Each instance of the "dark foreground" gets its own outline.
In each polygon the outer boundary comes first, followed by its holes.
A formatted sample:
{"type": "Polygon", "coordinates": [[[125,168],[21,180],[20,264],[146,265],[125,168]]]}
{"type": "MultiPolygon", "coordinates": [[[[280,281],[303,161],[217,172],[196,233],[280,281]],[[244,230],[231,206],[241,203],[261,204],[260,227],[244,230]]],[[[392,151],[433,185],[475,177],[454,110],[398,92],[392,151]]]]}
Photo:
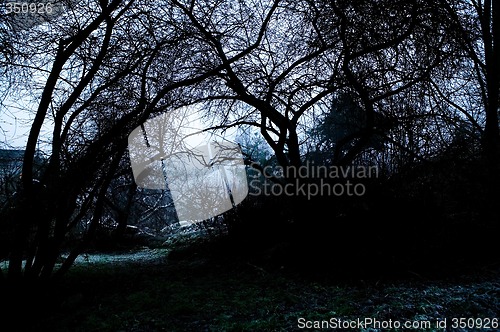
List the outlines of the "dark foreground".
{"type": "MultiPolygon", "coordinates": [[[[11,312],[3,324],[13,318],[14,330],[41,331],[281,331],[308,330],[397,331],[409,329],[390,329],[398,324],[415,324],[416,331],[444,331],[445,322],[448,331],[472,331],[474,327],[483,326],[478,331],[497,331],[500,308],[500,270],[497,264],[470,270],[466,273],[435,278],[418,275],[378,280],[355,278],[341,279],[325,275],[306,275],[279,269],[267,269],[248,261],[214,257],[200,252],[192,251],[179,255],[168,257],[163,249],[144,249],[136,255],[116,256],[98,261],[91,259],[80,261],[60,284],[48,286],[41,292],[30,292],[27,287],[9,306],[11,310],[20,310],[23,319],[14,318],[11,312]],[[337,329],[352,324],[353,329],[337,329]]],[[[9,330],[5,324],[1,331],[9,330]]]]}

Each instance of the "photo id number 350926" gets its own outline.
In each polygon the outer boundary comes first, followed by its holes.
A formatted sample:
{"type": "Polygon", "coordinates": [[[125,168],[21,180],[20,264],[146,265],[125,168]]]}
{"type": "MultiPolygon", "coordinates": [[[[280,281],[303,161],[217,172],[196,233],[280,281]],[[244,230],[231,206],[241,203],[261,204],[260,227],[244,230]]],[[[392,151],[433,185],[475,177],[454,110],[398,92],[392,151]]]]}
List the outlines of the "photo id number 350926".
{"type": "Polygon", "coordinates": [[[52,14],[53,10],[53,4],[50,2],[43,3],[21,2],[5,2],[5,13],[8,14],[14,13],[17,14],[52,14]]]}

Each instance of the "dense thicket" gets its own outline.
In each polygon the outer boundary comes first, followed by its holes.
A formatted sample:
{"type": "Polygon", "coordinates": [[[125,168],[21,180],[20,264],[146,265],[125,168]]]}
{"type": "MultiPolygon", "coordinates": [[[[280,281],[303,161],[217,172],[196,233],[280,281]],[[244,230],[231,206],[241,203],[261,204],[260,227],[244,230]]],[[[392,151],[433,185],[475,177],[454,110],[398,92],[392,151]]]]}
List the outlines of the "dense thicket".
{"type": "MultiPolygon", "coordinates": [[[[0,65],[2,72],[2,117],[13,111],[12,100],[19,100],[32,119],[24,156],[21,181],[17,194],[2,207],[2,234],[7,244],[1,257],[8,260],[8,278],[46,278],[64,273],[83,249],[91,242],[97,229],[111,218],[123,226],[139,207],[127,160],[127,135],[150,117],[184,106],[198,107],[215,132],[237,127],[251,137],[256,131],[265,142],[257,150],[244,147],[248,164],[259,170],[285,169],[285,176],[279,179],[264,175],[265,181],[287,189],[291,195],[252,196],[225,218],[232,232],[250,246],[266,237],[268,243],[287,243],[288,261],[327,263],[336,259],[352,262],[421,263],[437,257],[447,259],[461,247],[460,255],[485,253],[479,245],[492,243],[488,237],[498,232],[499,144],[498,101],[499,80],[498,53],[499,37],[499,14],[497,2],[404,0],[396,1],[178,1],[62,1],[62,10],[45,23],[20,29],[18,16],[1,14],[0,65]],[[367,188],[363,195],[309,195],[299,189],[325,180],[329,186],[346,185],[347,178],[303,176],[292,170],[307,167],[377,166],[377,176],[358,180],[367,188]],[[38,146],[43,145],[48,158],[40,176],[32,171],[38,146]],[[62,265],[55,266],[63,247],[72,249],[62,265]]],[[[162,212],[165,206],[153,202],[147,206],[162,212]]]]}

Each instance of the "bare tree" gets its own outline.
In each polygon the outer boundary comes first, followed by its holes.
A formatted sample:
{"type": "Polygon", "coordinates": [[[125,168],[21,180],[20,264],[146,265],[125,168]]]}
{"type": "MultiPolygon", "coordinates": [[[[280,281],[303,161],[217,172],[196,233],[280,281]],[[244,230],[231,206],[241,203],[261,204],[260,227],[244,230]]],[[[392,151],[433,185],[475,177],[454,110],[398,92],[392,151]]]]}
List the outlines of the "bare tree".
{"type": "Polygon", "coordinates": [[[1,44],[1,69],[22,81],[11,80],[8,91],[28,91],[27,97],[36,105],[24,155],[21,190],[6,218],[15,226],[9,254],[9,277],[48,278],[53,275],[61,245],[71,229],[83,220],[88,221],[88,229],[56,274],[63,274],[91,239],[97,227],[103,220],[112,184],[126,156],[127,135],[150,118],[180,106],[198,105],[212,121],[212,130],[225,130],[230,127],[248,126],[258,129],[282,167],[300,167],[311,141],[307,133],[330,114],[342,112],[335,101],[347,94],[357,106],[350,112],[361,124],[327,147],[333,164],[346,165],[367,152],[380,157],[374,150],[383,148],[388,164],[401,157],[402,163],[431,156],[452,141],[452,134],[466,122],[475,130],[482,128],[481,119],[456,100],[474,90],[468,90],[460,97],[450,90],[458,80],[451,74],[464,66],[457,58],[456,39],[472,60],[471,73],[476,71],[485,112],[484,136],[490,147],[498,136],[498,67],[494,61],[498,11],[494,3],[471,2],[483,25],[468,29],[464,23],[469,11],[461,11],[445,1],[410,0],[390,1],[298,1],[276,0],[221,1],[193,0],[187,1],[113,0],[109,1],[67,2],[64,13],[48,22],[32,27],[1,44]],[[51,154],[48,165],[35,186],[33,167],[37,145],[45,141],[51,154]],[[450,19],[459,29],[458,35],[449,34],[450,19]],[[475,41],[484,40],[484,58],[475,41]],[[44,125],[50,127],[50,138],[43,135],[44,125]],[[376,149],[372,144],[375,136],[379,141],[376,149]]]}
{"type": "Polygon", "coordinates": [[[183,95],[172,91],[201,81],[219,71],[217,64],[203,63],[203,51],[195,48],[196,38],[183,23],[176,7],[166,3],[161,6],[156,2],[124,1],[98,1],[86,3],[69,3],[65,14],[45,24],[26,31],[18,42],[19,59],[7,61],[6,66],[13,72],[28,72],[34,80],[24,82],[37,105],[26,146],[22,174],[22,186],[13,208],[8,213],[5,219],[13,221],[15,236],[11,239],[9,257],[9,277],[14,279],[24,275],[31,278],[47,278],[52,275],[61,246],[71,229],[83,220],[89,220],[89,228],[58,271],[58,275],[63,274],[89,242],[102,219],[108,190],[126,150],[128,134],[150,116],[183,104],[183,95]],[[32,170],[36,149],[40,141],[49,142],[50,158],[47,168],[39,178],[39,185],[34,184],[35,176],[32,170]],[[51,127],[51,137],[45,137],[42,130],[43,126],[51,127]],[[179,63],[179,57],[187,60],[179,63]]]}
{"type": "MultiPolygon", "coordinates": [[[[234,126],[252,126],[257,128],[273,150],[279,163],[284,167],[301,165],[309,138],[307,134],[326,113],[338,111],[332,108],[333,101],[341,95],[350,94],[361,107],[364,115],[359,129],[337,142],[332,153],[336,164],[348,164],[368,147],[373,135],[385,135],[399,123],[427,113],[426,106],[419,105],[418,94],[425,94],[426,88],[424,84],[445,62],[448,55],[441,51],[450,44],[441,22],[442,10],[427,1],[367,2],[326,1],[322,2],[253,1],[239,4],[219,3],[213,4],[201,2],[199,6],[177,3],[202,37],[212,61],[221,63],[223,70],[217,77],[204,83],[207,94],[194,102],[204,103],[210,115],[218,115],[219,122],[213,126],[219,129],[234,126]],[[421,107],[420,115],[408,114],[409,110],[421,107]],[[404,98],[413,97],[404,104],[397,104],[404,98]]],[[[402,146],[404,142],[393,142],[402,146]]]]}
{"type": "Polygon", "coordinates": [[[436,3],[444,13],[443,19],[447,33],[452,41],[451,47],[447,52],[453,52],[454,60],[447,69],[435,75],[429,80],[430,88],[431,103],[437,112],[447,115],[454,114],[457,135],[464,137],[469,143],[468,147],[473,141],[478,148],[469,154],[475,157],[482,156],[486,166],[485,170],[488,174],[488,179],[484,186],[488,192],[486,199],[489,202],[485,218],[493,221],[493,225],[498,222],[498,215],[496,207],[500,194],[500,178],[499,174],[500,166],[499,98],[500,80],[500,69],[498,62],[500,39],[500,9],[497,1],[448,1],[444,0],[436,3]]]}

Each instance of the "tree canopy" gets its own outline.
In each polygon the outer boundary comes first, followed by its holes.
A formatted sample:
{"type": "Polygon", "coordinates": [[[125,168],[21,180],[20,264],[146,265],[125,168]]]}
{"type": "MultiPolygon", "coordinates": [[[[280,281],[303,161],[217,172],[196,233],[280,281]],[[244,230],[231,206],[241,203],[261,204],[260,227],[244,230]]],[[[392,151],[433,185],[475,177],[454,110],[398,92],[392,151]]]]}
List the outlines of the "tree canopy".
{"type": "Polygon", "coordinates": [[[21,18],[14,13],[0,15],[0,115],[23,113],[12,109],[12,100],[23,100],[23,110],[31,120],[25,148],[20,189],[2,209],[2,222],[8,230],[8,247],[2,255],[9,258],[8,277],[46,278],[64,273],[92,238],[103,218],[112,186],[127,168],[127,138],[132,130],[154,116],[182,107],[197,107],[211,124],[207,130],[222,131],[235,127],[256,129],[265,141],[282,167],[299,167],[313,154],[322,156],[321,161],[333,165],[346,165],[361,160],[368,160],[395,174],[406,166],[431,160],[461,142],[468,146],[471,155],[484,155],[490,167],[492,205],[498,192],[499,146],[499,80],[498,49],[500,42],[498,3],[494,1],[402,0],[353,1],[221,0],[185,0],[155,1],[147,0],[60,1],[60,13],[25,29],[14,29],[14,23],[21,18]],[[88,225],[83,235],[71,244],[72,252],[58,270],[54,271],[61,248],[74,228],[81,223],[88,225]],[[40,176],[34,172],[35,157],[41,144],[48,157],[40,176]]]}

